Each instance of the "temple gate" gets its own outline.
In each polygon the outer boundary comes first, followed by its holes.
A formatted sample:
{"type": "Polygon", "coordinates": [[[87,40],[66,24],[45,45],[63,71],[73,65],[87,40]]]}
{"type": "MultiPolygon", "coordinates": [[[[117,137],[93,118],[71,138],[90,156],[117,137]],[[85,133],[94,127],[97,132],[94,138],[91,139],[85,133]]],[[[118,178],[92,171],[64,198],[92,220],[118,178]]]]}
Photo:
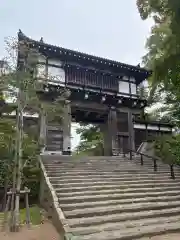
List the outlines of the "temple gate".
{"type": "MultiPolygon", "coordinates": [[[[135,135],[138,128],[142,130],[145,126],[150,127],[149,123],[139,123],[135,120],[143,110],[147,103],[145,99],[140,98],[137,90],[139,85],[150,76],[151,72],[138,66],[133,66],[110,60],[47,44],[41,38],[41,41],[36,41],[29,38],[20,31],[18,35],[19,41],[27,41],[31,47],[37,49],[41,55],[39,58],[39,68],[37,67],[37,77],[39,81],[47,81],[49,78],[48,84],[44,88],[44,96],[49,95],[53,96],[57,89],[67,88],[70,94],[65,104],[63,115],[63,124],[47,122],[46,113],[41,116],[41,133],[45,140],[45,147],[44,151],[51,152],[59,152],[65,155],[71,155],[71,121],[99,124],[104,137],[104,155],[116,155],[129,149],[136,149],[140,143],[136,144],[135,135]]],[[[163,130],[170,133],[173,129],[169,126],[165,126],[163,130]]]]}

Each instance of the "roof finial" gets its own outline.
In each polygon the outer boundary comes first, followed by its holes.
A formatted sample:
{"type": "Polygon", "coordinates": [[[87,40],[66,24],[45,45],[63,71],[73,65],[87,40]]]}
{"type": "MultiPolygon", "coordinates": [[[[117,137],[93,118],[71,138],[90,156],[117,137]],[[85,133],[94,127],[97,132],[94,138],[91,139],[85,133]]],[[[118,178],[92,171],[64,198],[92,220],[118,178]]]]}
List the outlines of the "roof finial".
{"type": "Polygon", "coordinates": [[[141,67],[140,63],[136,66],[140,68],[141,67]]]}
{"type": "Polygon", "coordinates": [[[42,42],[44,42],[43,37],[41,37],[40,42],[44,43],[42,42]]]}

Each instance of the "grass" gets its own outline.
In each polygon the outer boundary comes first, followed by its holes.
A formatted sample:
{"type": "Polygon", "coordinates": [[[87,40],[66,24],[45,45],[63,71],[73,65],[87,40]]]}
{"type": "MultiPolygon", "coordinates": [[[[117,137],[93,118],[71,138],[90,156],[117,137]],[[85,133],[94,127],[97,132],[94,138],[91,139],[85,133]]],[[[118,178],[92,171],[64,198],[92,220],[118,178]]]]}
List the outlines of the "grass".
{"type": "MultiPolygon", "coordinates": [[[[30,208],[30,220],[32,225],[39,225],[41,222],[41,217],[40,208],[36,205],[31,207],[30,208]]],[[[21,209],[20,212],[20,216],[21,224],[24,224],[26,220],[26,209],[21,209]]],[[[4,213],[0,213],[0,219],[3,219],[4,217],[4,213]]]]}
{"type": "MultiPolygon", "coordinates": [[[[35,206],[30,207],[30,220],[32,225],[39,225],[41,222],[41,218],[40,209],[39,207],[35,205],[35,206]]],[[[20,212],[20,217],[22,225],[24,222],[25,224],[26,218],[26,209],[21,209],[20,212]]]]}

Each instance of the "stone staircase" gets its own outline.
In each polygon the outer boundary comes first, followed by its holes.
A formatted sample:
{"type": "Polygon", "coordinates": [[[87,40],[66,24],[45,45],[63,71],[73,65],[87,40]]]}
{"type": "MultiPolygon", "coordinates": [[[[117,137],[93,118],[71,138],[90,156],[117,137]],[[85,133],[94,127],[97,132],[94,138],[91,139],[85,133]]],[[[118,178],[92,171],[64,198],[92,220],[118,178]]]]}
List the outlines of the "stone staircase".
{"type": "Polygon", "coordinates": [[[142,167],[138,157],[132,161],[123,157],[90,157],[79,159],[73,159],[72,157],[54,156],[43,156],[41,162],[46,182],[48,182],[55,206],[59,216],[58,220],[61,221],[64,236],[67,232],[72,234],[74,240],[124,240],[139,239],[167,233],[176,232],[180,231],[180,170],[175,167],[176,180],[170,179],[170,173],[169,166],[158,161],[158,172],[154,173],[151,160],[146,160],[142,167]]]}

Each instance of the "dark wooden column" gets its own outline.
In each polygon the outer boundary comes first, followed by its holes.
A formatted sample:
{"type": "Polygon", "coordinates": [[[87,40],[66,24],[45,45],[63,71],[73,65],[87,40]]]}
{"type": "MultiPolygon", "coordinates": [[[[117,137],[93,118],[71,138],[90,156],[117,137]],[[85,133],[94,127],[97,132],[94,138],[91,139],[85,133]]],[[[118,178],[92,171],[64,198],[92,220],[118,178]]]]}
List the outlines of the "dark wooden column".
{"type": "Polygon", "coordinates": [[[109,147],[109,155],[117,155],[118,151],[118,146],[117,135],[118,131],[117,126],[117,112],[116,108],[112,107],[109,109],[108,118],[108,131],[109,145],[108,143],[109,147]]]}
{"type": "Polygon", "coordinates": [[[129,109],[128,116],[128,124],[129,138],[129,150],[135,150],[135,141],[134,137],[135,139],[134,129],[133,116],[131,111],[129,109]]]}
{"type": "Polygon", "coordinates": [[[66,100],[64,109],[63,120],[63,155],[71,155],[71,105],[70,101],[66,100]]]}

